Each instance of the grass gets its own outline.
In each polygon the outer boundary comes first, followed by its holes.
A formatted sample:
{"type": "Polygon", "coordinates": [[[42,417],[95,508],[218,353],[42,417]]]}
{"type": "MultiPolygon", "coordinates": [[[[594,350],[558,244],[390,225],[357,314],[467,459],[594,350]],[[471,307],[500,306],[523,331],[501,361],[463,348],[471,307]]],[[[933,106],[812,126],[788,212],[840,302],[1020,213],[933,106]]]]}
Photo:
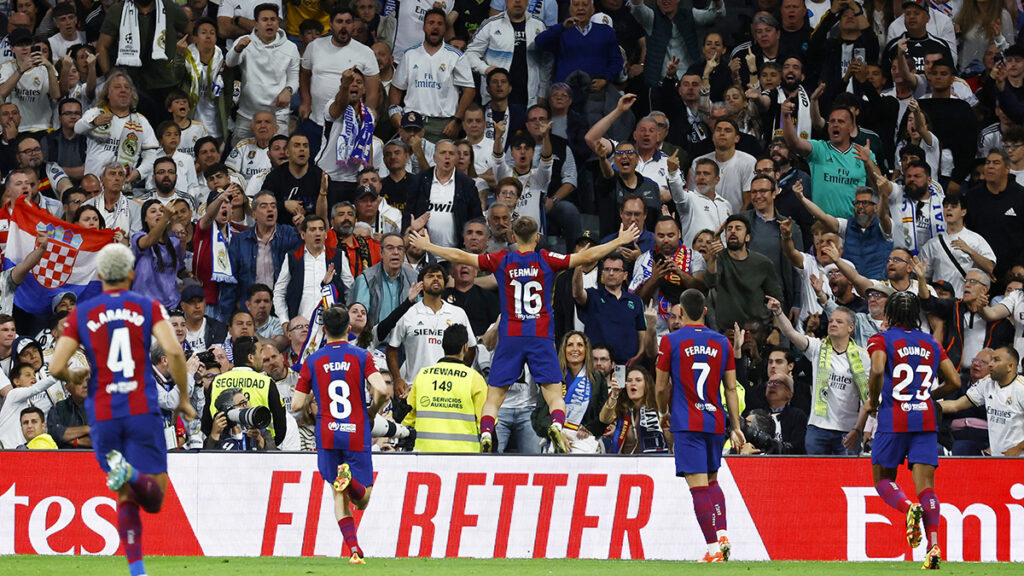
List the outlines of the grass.
{"type": "MultiPolygon", "coordinates": [[[[897,563],[813,562],[734,562],[707,566],[685,562],[643,561],[574,560],[419,559],[415,558],[383,559],[369,558],[365,566],[349,566],[345,560],[334,558],[216,558],[188,557],[151,557],[146,559],[146,567],[150,576],[257,576],[326,575],[350,570],[366,576],[415,576],[456,574],[462,576],[550,576],[582,574],[588,576],[620,576],[624,574],[641,574],[645,576],[674,576],[687,573],[700,574],[709,572],[719,575],[728,574],[802,576],[840,575],[859,576],[867,574],[920,574],[920,564],[908,562],[897,563]]],[[[0,573],[13,576],[53,575],[94,576],[123,575],[129,573],[123,557],[0,556],[0,573]]],[[[973,576],[998,576],[1002,574],[1020,574],[1021,566],[1012,564],[947,563],[943,565],[946,573],[973,576]]]]}

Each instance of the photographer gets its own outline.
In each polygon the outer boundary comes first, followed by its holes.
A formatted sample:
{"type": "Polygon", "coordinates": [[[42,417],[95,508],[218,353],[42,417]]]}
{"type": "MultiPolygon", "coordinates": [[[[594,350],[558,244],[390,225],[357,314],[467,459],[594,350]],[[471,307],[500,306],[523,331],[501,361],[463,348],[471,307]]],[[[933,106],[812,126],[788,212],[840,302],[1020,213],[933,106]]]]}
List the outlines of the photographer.
{"type": "Polygon", "coordinates": [[[763,454],[782,454],[787,453],[782,442],[776,440],[774,435],[775,431],[775,424],[772,418],[765,410],[759,409],[750,412],[743,422],[742,431],[746,441],[737,452],[744,455],[763,454]]]}
{"type": "Polygon", "coordinates": [[[242,390],[238,388],[231,388],[220,392],[214,405],[216,413],[213,419],[211,431],[206,440],[204,448],[208,450],[239,451],[260,451],[277,450],[273,438],[266,428],[270,418],[269,412],[266,407],[251,408],[242,390]]]}
{"type": "Polygon", "coordinates": [[[268,408],[272,416],[272,424],[267,428],[274,436],[275,446],[281,445],[287,431],[287,419],[285,409],[278,389],[271,377],[261,373],[263,366],[260,346],[256,339],[250,336],[238,337],[232,344],[234,361],[234,368],[221,374],[214,379],[208,391],[207,402],[210,409],[203,412],[203,432],[209,435],[212,431],[212,422],[216,408],[210,400],[221,396],[225,390],[237,388],[244,391],[244,395],[251,406],[268,408]]]}

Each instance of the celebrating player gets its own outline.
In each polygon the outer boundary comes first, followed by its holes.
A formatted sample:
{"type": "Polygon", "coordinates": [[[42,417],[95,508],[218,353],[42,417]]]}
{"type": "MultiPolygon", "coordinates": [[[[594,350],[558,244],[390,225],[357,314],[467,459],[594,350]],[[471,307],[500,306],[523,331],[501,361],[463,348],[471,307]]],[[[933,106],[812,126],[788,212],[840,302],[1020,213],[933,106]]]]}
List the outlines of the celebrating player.
{"type": "Polygon", "coordinates": [[[324,481],[333,485],[336,517],[345,542],[351,551],[350,564],[366,564],[356,536],[356,529],[351,512],[351,503],[361,510],[368,506],[373,482],[371,424],[374,417],[390,396],[389,386],[377,370],[371,353],[348,343],[349,314],[345,307],[336,304],[322,313],[327,344],[312,354],[302,364],[291,405],[293,412],[304,411],[311,389],[319,408],[315,430],[319,471],[324,481]],[[367,405],[364,381],[369,383],[373,401],[367,405]]]}
{"type": "Polygon", "coordinates": [[[940,503],[934,492],[934,473],[938,463],[938,448],[935,406],[931,398],[940,398],[960,387],[960,377],[944,350],[932,336],[919,330],[920,311],[918,298],[908,292],[897,292],[888,297],[885,307],[886,320],[890,328],[871,337],[868,342],[871,365],[869,380],[869,408],[878,410],[878,423],[872,448],[873,479],[878,493],[888,505],[906,514],[907,539],[912,548],[920,545],[922,516],[927,534],[928,548],[924,569],[937,569],[941,560],[938,538],[940,519],[940,503]],[[905,460],[910,465],[920,504],[912,503],[895,481],[899,467],[905,460]],[[934,380],[940,373],[944,384],[934,389],[934,380]]]}
{"type": "Polygon", "coordinates": [[[142,529],[139,508],[154,514],[161,509],[167,482],[167,459],[162,417],[150,354],[153,338],[166,354],[171,375],[180,392],[179,410],[187,421],[196,417],[187,390],[187,373],[184,353],[175,336],[163,305],[129,290],[134,277],[134,256],[128,247],[115,243],[103,247],[97,255],[97,272],[102,282],[103,293],[78,305],[66,318],[63,334],[57,342],[51,365],[52,376],[73,383],[88,376],[88,397],[85,403],[95,455],[102,469],[107,472],[107,486],[118,493],[118,532],[128,560],[130,575],[137,576],[145,574],[142,556],[142,529]],[[92,370],[69,367],[69,361],[79,346],[83,346],[92,370]]]}
{"type": "Polygon", "coordinates": [[[632,224],[627,230],[621,227],[616,239],[568,256],[542,250],[536,251],[538,240],[538,224],[533,218],[523,216],[513,223],[512,230],[518,244],[518,250],[478,255],[432,244],[426,234],[411,232],[414,246],[453,263],[477,267],[493,273],[498,283],[502,313],[498,331],[499,341],[493,355],[487,397],[481,419],[481,452],[491,452],[493,444],[492,437],[498,410],[504,400],[508,386],[515,382],[525,363],[540,386],[550,411],[552,423],[548,430],[548,435],[556,452],[567,452],[567,444],[562,432],[565,416],[561,369],[554,344],[551,300],[555,275],[559,271],[596,262],[619,247],[634,242],[641,232],[632,224]]]}
{"type": "Polygon", "coordinates": [[[720,393],[724,382],[726,403],[731,424],[731,440],[734,447],[742,446],[746,442],[740,427],[734,356],[730,340],[703,325],[706,310],[704,295],[696,289],[686,289],[680,297],[684,327],[661,337],[657,367],[656,386],[656,402],[663,419],[670,418],[670,430],[674,439],[677,476],[684,476],[691,493],[694,510],[709,550],[702,562],[719,562],[728,560],[730,551],[727,529],[725,499],[717,480],[725,439],[725,421],[720,393]]]}

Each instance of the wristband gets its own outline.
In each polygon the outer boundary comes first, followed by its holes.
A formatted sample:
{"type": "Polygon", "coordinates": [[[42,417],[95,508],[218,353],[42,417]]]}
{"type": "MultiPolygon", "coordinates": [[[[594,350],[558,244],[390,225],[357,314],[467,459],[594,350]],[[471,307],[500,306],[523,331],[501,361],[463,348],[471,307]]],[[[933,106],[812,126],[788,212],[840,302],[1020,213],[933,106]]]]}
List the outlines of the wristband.
{"type": "Polygon", "coordinates": [[[404,110],[401,106],[395,105],[394,106],[390,106],[388,110],[389,116],[399,115],[400,116],[402,115],[404,110]]]}
{"type": "Polygon", "coordinates": [[[76,437],[73,441],[73,445],[76,449],[79,445],[79,439],[77,438],[76,437]]]}

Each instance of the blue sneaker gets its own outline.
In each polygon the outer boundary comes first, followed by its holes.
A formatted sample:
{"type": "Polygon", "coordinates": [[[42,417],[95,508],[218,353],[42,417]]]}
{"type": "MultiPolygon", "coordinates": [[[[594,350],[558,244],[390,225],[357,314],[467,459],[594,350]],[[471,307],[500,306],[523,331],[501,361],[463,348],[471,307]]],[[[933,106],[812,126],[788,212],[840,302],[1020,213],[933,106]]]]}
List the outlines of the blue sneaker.
{"type": "Polygon", "coordinates": [[[108,488],[113,491],[117,491],[129,481],[133,474],[133,468],[127,461],[120,452],[113,450],[107,454],[106,459],[109,469],[106,482],[108,488]]]}

